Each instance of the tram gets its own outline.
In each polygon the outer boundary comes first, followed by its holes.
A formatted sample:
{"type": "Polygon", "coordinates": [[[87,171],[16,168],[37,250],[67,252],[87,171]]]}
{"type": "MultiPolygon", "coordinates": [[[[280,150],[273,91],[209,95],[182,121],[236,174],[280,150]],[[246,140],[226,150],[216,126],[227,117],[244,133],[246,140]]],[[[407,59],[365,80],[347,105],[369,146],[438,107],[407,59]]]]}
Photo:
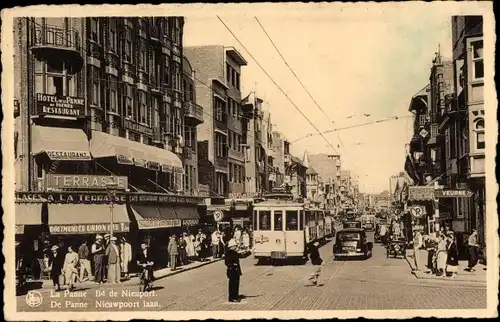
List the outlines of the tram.
{"type": "Polygon", "coordinates": [[[283,194],[274,194],[266,196],[266,200],[262,202],[254,204],[254,208],[252,222],[254,229],[253,233],[254,239],[254,246],[253,253],[255,258],[260,259],[273,259],[302,258],[306,256],[307,246],[326,237],[327,233],[325,222],[325,211],[321,209],[309,208],[302,202],[294,201],[291,195],[283,194]]]}

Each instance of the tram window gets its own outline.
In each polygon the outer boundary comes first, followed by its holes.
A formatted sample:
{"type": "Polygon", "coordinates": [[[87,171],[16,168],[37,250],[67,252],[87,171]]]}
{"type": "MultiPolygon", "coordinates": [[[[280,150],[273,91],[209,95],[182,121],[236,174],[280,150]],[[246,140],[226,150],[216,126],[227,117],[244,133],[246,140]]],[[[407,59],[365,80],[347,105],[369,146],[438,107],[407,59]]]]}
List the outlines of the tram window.
{"type": "Polygon", "coordinates": [[[257,227],[257,217],[258,211],[256,210],[253,211],[252,225],[253,227],[251,228],[256,229],[257,227]]]}
{"type": "Polygon", "coordinates": [[[298,211],[286,211],[286,230],[289,231],[294,231],[298,230],[298,211]]]}
{"type": "Polygon", "coordinates": [[[281,211],[274,211],[274,231],[283,231],[283,212],[281,211]]]}
{"type": "Polygon", "coordinates": [[[259,230],[270,230],[271,228],[271,222],[270,224],[271,218],[271,212],[269,211],[259,211],[259,230]]]}
{"type": "Polygon", "coordinates": [[[303,211],[299,211],[299,216],[300,218],[298,230],[303,230],[305,218],[304,216],[304,212],[303,211]]]}

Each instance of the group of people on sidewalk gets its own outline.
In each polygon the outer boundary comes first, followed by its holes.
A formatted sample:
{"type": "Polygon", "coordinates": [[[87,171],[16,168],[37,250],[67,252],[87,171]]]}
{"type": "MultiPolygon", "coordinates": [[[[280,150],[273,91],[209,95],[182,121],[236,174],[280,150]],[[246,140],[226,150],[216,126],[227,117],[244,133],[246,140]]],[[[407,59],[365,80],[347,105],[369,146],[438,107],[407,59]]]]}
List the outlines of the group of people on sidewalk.
{"type": "MultiPolygon", "coordinates": [[[[433,274],[438,276],[454,278],[458,275],[459,256],[455,233],[446,226],[443,230],[442,226],[440,231],[434,234],[428,235],[419,231],[414,232],[414,256],[415,270],[420,271],[422,270],[429,274],[433,274]]],[[[469,262],[466,270],[470,271],[474,271],[478,261],[478,257],[479,247],[477,237],[477,231],[474,229],[468,239],[468,252],[469,262]]]]}
{"type": "Polygon", "coordinates": [[[179,238],[174,234],[170,236],[167,248],[169,259],[168,266],[172,271],[176,270],[180,266],[184,266],[195,260],[201,261],[202,262],[207,260],[208,254],[208,240],[206,235],[200,228],[196,235],[184,231],[179,238]]]}
{"type": "Polygon", "coordinates": [[[89,249],[86,241],[82,241],[77,250],[72,245],[65,247],[64,243],[62,242],[52,246],[44,254],[44,260],[55,290],[60,291],[63,285],[68,290],[73,290],[76,282],[82,283],[89,280],[93,280],[97,283],[120,283],[122,275],[126,278],[128,278],[129,265],[132,259],[132,249],[125,237],[120,238],[120,245],[117,237],[107,234],[103,236],[97,235],[95,241],[89,249]],[[94,269],[92,275],[91,260],[93,261],[94,269]]]}

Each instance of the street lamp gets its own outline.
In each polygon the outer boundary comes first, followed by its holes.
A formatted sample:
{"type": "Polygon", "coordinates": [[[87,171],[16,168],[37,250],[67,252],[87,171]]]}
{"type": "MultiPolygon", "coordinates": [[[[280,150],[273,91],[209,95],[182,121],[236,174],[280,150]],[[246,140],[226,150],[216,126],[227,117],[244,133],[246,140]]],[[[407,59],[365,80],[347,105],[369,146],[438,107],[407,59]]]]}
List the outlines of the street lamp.
{"type": "Polygon", "coordinates": [[[112,176],[109,181],[106,185],[106,189],[109,201],[110,207],[110,240],[113,236],[113,225],[114,225],[113,221],[114,201],[114,200],[116,196],[116,192],[118,184],[115,181],[113,176],[112,176]]]}

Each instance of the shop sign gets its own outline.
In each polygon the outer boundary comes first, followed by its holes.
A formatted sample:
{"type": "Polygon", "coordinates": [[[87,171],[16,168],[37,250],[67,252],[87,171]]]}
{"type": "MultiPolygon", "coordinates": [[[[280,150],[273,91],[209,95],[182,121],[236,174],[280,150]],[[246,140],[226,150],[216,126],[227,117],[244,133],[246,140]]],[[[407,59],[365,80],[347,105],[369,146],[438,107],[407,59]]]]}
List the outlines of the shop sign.
{"type": "Polygon", "coordinates": [[[163,220],[141,220],[137,222],[138,224],[138,228],[141,229],[146,229],[165,228],[180,227],[181,225],[181,220],[179,219],[168,219],[163,220]]]}
{"type": "Polygon", "coordinates": [[[467,198],[473,196],[473,192],[469,190],[465,189],[456,189],[444,190],[440,189],[435,191],[436,198],[458,198],[462,197],[467,198]]]}
{"type": "Polygon", "coordinates": [[[86,151],[70,151],[50,150],[46,150],[45,152],[49,158],[53,161],[89,161],[91,160],[91,156],[90,152],[86,151]]]}
{"type": "MultiPolygon", "coordinates": [[[[111,223],[99,223],[97,224],[73,224],[53,225],[49,225],[49,230],[51,234],[89,234],[102,233],[109,232],[111,227],[111,223]]],[[[113,226],[113,233],[129,232],[129,223],[114,223],[113,226]]]]}
{"type": "Polygon", "coordinates": [[[172,172],[173,168],[171,165],[162,164],[161,166],[161,170],[162,172],[166,172],[167,173],[172,172]]]}
{"type": "Polygon", "coordinates": [[[128,201],[133,202],[143,202],[164,203],[168,203],[189,204],[197,204],[201,202],[199,198],[187,196],[164,195],[144,194],[130,194],[128,197],[128,201]]]}
{"type": "Polygon", "coordinates": [[[217,222],[220,222],[224,217],[224,213],[222,211],[218,210],[213,213],[214,220],[217,222]]]}
{"type": "Polygon", "coordinates": [[[408,199],[412,201],[434,200],[435,196],[435,191],[434,187],[422,186],[410,186],[412,187],[408,187],[409,198],[408,199]]]}
{"type": "Polygon", "coordinates": [[[37,92],[36,99],[36,109],[37,115],[67,116],[81,118],[85,117],[85,102],[84,98],[80,98],[65,96],[60,96],[38,93],[37,92]]]}
{"type": "Polygon", "coordinates": [[[197,219],[191,219],[187,220],[182,220],[183,227],[184,226],[195,226],[199,224],[199,220],[197,219]]]}
{"type": "Polygon", "coordinates": [[[160,171],[160,169],[161,167],[159,163],[151,161],[150,160],[147,164],[147,168],[150,170],[156,171],[160,171]]]}
{"type": "Polygon", "coordinates": [[[422,218],[426,213],[426,209],[424,206],[420,205],[416,205],[411,207],[410,207],[409,211],[413,218],[418,219],[418,218],[422,218]]]}
{"type": "Polygon", "coordinates": [[[127,129],[131,130],[135,132],[143,133],[149,135],[153,136],[153,129],[150,127],[146,125],[141,124],[129,119],[126,119],[125,117],[123,125],[125,129],[127,129]]]}
{"type": "Polygon", "coordinates": [[[130,157],[123,155],[118,155],[116,156],[117,162],[118,164],[129,165],[134,165],[134,160],[130,157]]]}
{"type": "Polygon", "coordinates": [[[128,186],[128,177],[124,176],[114,176],[92,175],[80,175],[58,174],[48,174],[47,178],[47,182],[48,188],[57,189],[106,189],[107,184],[113,182],[117,184],[117,190],[126,190],[128,186]]]}
{"type": "Polygon", "coordinates": [[[56,192],[52,193],[44,192],[40,193],[22,192],[16,192],[16,202],[36,202],[59,203],[72,203],[77,204],[82,203],[99,204],[103,203],[107,204],[112,201],[115,203],[125,203],[127,200],[127,195],[123,194],[117,194],[110,201],[110,197],[105,193],[95,192],[97,193],[89,193],[67,192],[56,192]]]}
{"type": "Polygon", "coordinates": [[[147,168],[147,161],[143,159],[135,158],[133,158],[134,164],[136,166],[144,168],[147,168]]]}

